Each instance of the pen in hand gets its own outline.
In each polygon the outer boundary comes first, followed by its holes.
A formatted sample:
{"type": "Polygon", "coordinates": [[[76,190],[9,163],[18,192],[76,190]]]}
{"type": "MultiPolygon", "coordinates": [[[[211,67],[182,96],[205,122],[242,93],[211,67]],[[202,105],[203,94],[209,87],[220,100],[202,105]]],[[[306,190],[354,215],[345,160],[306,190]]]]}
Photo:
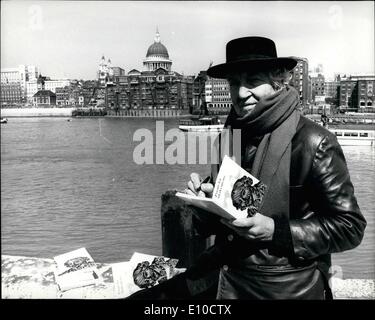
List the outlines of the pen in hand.
{"type": "Polygon", "coordinates": [[[210,192],[211,194],[213,190],[213,187],[211,183],[209,183],[211,178],[210,176],[206,177],[203,181],[197,173],[192,173],[191,175],[191,179],[188,183],[188,187],[189,188],[185,189],[185,193],[192,195],[206,197],[206,196],[210,196],[210,192]]]}
{"type": "Polygon", "coordinates": [[[207,183],[209,182],[211,177],[209,176],[207,177],[201,182],[199,186],[196,190],[196,191],[198,194],[200,190],[201,192],[201,187],[203,183],[207,183]]]}

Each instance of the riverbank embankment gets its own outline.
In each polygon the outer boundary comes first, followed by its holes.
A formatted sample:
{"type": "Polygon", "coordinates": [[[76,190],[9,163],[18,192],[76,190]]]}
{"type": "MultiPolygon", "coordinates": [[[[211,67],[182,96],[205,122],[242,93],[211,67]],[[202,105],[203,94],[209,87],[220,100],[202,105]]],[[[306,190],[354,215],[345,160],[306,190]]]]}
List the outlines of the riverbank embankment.
{"type": "Polygon", "coordinates": [[[107,113],[106,117],[116,117],[121,118],[125,117],[132,118],[178,118],[182,117],[191,116],[192,115],[188,114],[186,110],[168,109],[150,109],[146,110],[142,109],[143,110],[118,110],[117,112],[113,110],[109,110],[107,113]]]}
{"type": "Polygon", "coordinates": [[[71,117],[72,113],[75,108],[2,108],[1,111],[1,117],[5,118],[26,117],[71,117]]]}
{"type": "Polygon", "coordinates": [[[120,110],[116,111],[112,110],[106,110],[103,108],[56,108],[5,108],[1,109],[1,117],[5,118],[24,117],[84,117],[103,116],[113,118],[182,118],[192,116],[186,110],[166,109],[135,110],[120,110]]]}

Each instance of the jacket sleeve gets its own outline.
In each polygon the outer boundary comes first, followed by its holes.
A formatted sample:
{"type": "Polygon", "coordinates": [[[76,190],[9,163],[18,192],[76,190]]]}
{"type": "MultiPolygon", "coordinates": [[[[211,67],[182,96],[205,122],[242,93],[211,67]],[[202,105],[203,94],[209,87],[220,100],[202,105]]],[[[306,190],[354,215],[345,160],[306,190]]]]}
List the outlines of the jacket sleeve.
{"type": "Polygon", "coordinates": [[[359,245],[363,238],[366,222],[358,206],[354,191],[343,152],[334,135],[328,135],[321,140],[314,157],[311,169],[311,188],[310,192],[311,204],[315,214],[306,219],[296,219],[290,220],[290,231],[293,247],[294,255],[298,260],[312,259],[324,254],[339,252],[351,249],[359,245]]]}

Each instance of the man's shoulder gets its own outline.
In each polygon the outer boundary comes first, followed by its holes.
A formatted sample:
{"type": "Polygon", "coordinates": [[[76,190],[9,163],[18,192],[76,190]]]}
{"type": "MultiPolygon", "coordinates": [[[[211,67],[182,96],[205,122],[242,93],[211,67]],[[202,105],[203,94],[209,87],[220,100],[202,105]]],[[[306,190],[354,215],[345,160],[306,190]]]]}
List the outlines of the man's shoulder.
{"type": "Polygon", "coordinates": [[[299,143],[307,144],[311,147],[317,147],[321,143],[323,139],[331,140],[335,140],[335,135],[326,128],[319,124],[318,124],[304,116],[301,115],[297,128],[296,134],[294,138],[294,142],[299,143]]]}

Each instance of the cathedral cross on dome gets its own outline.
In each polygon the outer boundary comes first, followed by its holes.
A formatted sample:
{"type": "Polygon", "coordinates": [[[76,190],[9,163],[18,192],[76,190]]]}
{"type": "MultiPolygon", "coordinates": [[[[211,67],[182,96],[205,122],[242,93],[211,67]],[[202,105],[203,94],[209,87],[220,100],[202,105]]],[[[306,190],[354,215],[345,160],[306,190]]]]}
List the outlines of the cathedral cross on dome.
{"type": "Polygon", "coordinates": [[[160,41],[160,34],[158,30],[158,26],[156,29],[156,35],[154,39],[156,43],[159,43],[160,41]]]}

